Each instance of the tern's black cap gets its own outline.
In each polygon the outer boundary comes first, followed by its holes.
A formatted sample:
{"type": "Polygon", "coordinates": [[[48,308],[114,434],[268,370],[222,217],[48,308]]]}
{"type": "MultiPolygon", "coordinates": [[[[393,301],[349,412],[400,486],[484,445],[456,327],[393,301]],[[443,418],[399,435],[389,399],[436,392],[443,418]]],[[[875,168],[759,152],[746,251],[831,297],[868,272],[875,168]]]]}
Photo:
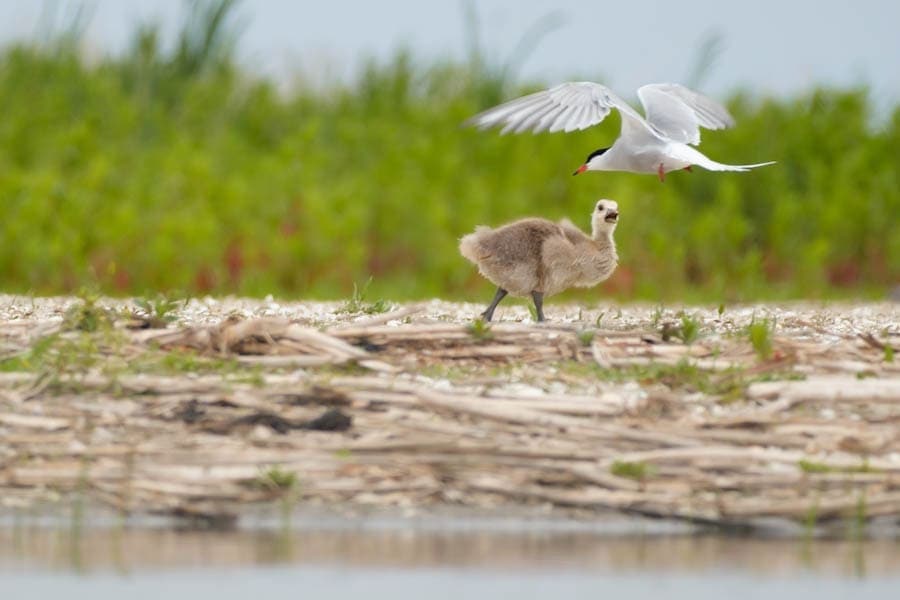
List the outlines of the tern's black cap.
{"type": "Polygon", "coordinates": [[[609,150],[609,146],[605,148],[601,148],[596,150],[589,154],[585,162],[585,163],[590,162],[591,159],[604,153],[608,150],[609,150]]]}

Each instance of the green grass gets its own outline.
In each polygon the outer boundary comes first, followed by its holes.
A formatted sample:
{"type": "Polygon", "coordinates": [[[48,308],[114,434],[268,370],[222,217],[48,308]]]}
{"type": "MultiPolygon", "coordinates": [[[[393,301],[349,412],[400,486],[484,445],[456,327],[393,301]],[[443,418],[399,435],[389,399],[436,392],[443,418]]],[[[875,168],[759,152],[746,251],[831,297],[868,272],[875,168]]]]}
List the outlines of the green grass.
{"type": "Polygon", "coordinates": [[[751,383],[773,380],[790,380],[803,379],[805,375],[786,370],[759,374],[748,374],[745,369],[735,368],[720,370],[712,370],[702,369],[689,360],[682,360],[674,364],[656,363],[610,368],[602,367],[593,363],[582,363],[571,361],[556,363],[555,368],[562,372],[581,378],[592,378],[617,383],[636,381],[642,384],[660,384],[677,391],[698,392],[717,397],[719,402],[726,403],[737,401],[744,397],[745,390],[751,383]]]}
{"type": "Polygon", "coordinates": [[[67,309],[64,315],[62,329],[70,331],[79,331],[89,333],[111,328],[115,320],[114,311],[99,304],[99,296],[96,292],[83,289],[78,293],[78,300],[67,309]]]}
{"type": "Polygon", "coordinates": [[[162,350],[152,347],[137,354],[129,353],[126,360],[124,350],[127,340],[121,332],[111,327],[97,331],[71,331],[44,337],[34,343],[30,349],[20,354],[0,361],[0,372],[31,372],[53,377],[65,375],[80,375],[95,369],[109,376],[147,373],[163,375],[198,374],[218,374],[235,383],[245,383],[257,386],[265,384],[261,367],[243,364],[231,357],[203,356],[191,350],[178,349],[162,350]]]}
{"type": "Polygon", "coordinates": [[[869,473],[878,472],[878,470],[873,468],[867,460],[863,460],[859,465],[850,467],[834,467],[824,463],[802,459],[797,464],[798,468],[805,473],[812,474],[835,473],[869,473]]]}
{"type": "Polygon", "coordinates": [[[362,287],[354,283],[352,295],[339,310],[339,312],[355,314],[355,313],[376,314],[387,312],[391,306],[383,299],[379,299],[372,302],[368,301],[369,289],[374,278],[370,277],[362,287]]]}
{"type": "Polygon", "coordinates": [[[611,474],[620,477],[637,480],[643,480],[654,475],[655,471],[653,466],[645,462],[635,462],[621,461],[615,460],[610,468],[611,474]]]}
{"type": "Polygon", "coordinates": [[[144,297],[136,298],[134,302],[137,308],[135,312],[135,316],[144,320],[148,328],[163,328],[177,319],[177,311],[183,308],[187,303],[187,299],[172,297],[161,293],[151,297],[144,297]]]}
{"type": "Polygon", "coordinates": [[[7,358],[0,361],[0,372],[20,372],[41,371],[46,363],[48,355],[53,351],[55,345],[59,338],[58,334],[38,339],[28,350],[18,355],[7,358]]]}
{"type": "Polygon", "coordinates": [[[829,473],[835,471],[835,469],[827,464],[803,459],[798,462],[798,467],[805,473],[814,474],[829,473]]]}
{"type": "Polygon", "coordinates": [[[260,474],[257,481],[260,486],[271,490],[286,491],[295,489],[298,484],[298,478],[295,472],[289,471],[277,466],[272,466],[260,474]]]}
{"type": "Polygon", "coordinates": [[[467,327],[467,331],[472,337],[474,339],[478,341],[486,341],[493,338],[493,333],[490,324],[481,318],[475,318],[467,327]]]}
{"type": "Polygon", "coordinates": [[[663,340],[668,341],[673,338],[677,339],[689,345],[698,339],[700,332],[700,321],[696,318],[685,313],[682,313],[678,324],[669,322],[663,323],[660,333],[663,340]]]}
{"type": "Polygon", "coordinates": [[[654,177],[622,173],[569,175],[586,154],[618,136],[618,115],[587,131],[563,135],[501,135],[459,127],[464,119],[498,101],[545,86],[552,81],[515,82],[479,55],[469,63],[422,59],[404,52],[370,64],[351,82],[323,90],[301,82],[289,91],[242,69],[234,59],[230,3],[223,14],[203,10],[169,45],[151,25],[133,30],[129,49],[117,56],[86,59],[78,52],[77,30],[46,41],[8,46],[0,51],[0,288],[8,292],[70,293],[87,284],[120,297],[178,289],[191,296],[203,293],[338,299],[350,296],[355,282],[374,276],[370,294],[399,300],[426,297],[480,298],[487,290],[481,277],[457,252],[458,238],[480,224],[497,224],[526,215],[569,217],[586,228],[588,211],[599,193],[618,200],[624,220],[617,233],[621,265],[601,290],[573,291],[566,298],[581,300],[598,298],[731,302],[792,297],[882,296],[900,277],[900,153],[900,109],[893,107],[879,120],[866,89],[819,89],[786,99],[736,93],[724,98],[738,122],[736,129],[704,133],[703,151],[721,162],[777,160],[779,164],[747,173],[679,172],[660,184],[654,177]]]}
{"type": "Polygon", "coordinates": [[[764,319],[758,320],[754,318],[747,328],[747,336],[757,356],[761,360],[768,360],[772,355],[773,351],[772,338],[774,331],[774,323],[768,319],[764,319]]]}
{"type": "MultiPolygon", "coordinates": [[[[595,331],[591,329],[582,329],[577,332],[576,335],[579,342],[582,346],[590,346],[592,343],[596,335],[595,331]]],[[[598,319],[599,322],[599,316],[598,319]]]]}

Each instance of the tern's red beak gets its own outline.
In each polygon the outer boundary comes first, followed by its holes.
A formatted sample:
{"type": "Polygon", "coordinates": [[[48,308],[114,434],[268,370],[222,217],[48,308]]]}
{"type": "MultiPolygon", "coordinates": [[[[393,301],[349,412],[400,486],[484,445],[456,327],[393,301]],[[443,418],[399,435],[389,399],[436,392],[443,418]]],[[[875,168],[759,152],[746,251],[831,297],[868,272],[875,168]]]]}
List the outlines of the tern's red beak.
{"type": "Polygon", "coordinates": [[[573,174],[573,176],[581,173],[587,170],[587,164],[582,164],[573,174]]]}

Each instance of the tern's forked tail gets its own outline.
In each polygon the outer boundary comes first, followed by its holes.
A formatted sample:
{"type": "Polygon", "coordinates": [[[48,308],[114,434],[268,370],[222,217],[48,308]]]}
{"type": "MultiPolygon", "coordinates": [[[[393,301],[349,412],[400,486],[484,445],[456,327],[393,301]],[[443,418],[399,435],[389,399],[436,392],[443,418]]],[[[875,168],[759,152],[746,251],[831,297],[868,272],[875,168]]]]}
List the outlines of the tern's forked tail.
{"type": "Polygon", "coordinates": [[[711,171],[730,171],[743,172],[755,168],[775,164],[775,161],[771,161],[753,164],[735,165],[720,163],[709,158],[699,151],[686,145],[682,145],[673,152],[670,149],[670,153],[677,156],[677,158],[711,171]]]}

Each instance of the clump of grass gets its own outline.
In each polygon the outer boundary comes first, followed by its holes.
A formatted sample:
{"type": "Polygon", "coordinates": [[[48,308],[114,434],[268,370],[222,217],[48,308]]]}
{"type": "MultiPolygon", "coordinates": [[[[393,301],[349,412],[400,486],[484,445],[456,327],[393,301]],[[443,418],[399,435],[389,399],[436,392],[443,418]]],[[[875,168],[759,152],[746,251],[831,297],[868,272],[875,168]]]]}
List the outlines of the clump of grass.
{"type": "Polygon", "coordinates": [[[871,473],[879,471],[871,466],[868,460],[863,460],[863,462],[857,466],[841,467],[836,467],[819,462],[802,459],[798,461],[798,467],[805,473],[812,474],[835,473],[871,473]]]}
{"type": "Polygon", "coordinates": [[[468,332],[475,340],[482,341],[491,339],[493,336],[490,325],[480,317],[473,320],[467,327],[468,332]]]}
{"type": "Polygon", "coordinates": [[[39,339],[26,351],[6,359],[0,360],[0,372],[9,372],[40,371],[47,360],[47,356],[53,349],[59,338],[59,335],[50,335],[39,339]]]}
{"type": "Polygon", "coordinates": [[[699,338],[700,324],[696,318],[682,312],[680,322],[678,324],[667,322],[663,324],[660,333],[663,340],[668,341],[673,338],[677,339],[686,344],[691,344],[699,338]]]}
{"type": "Polygon", "coordinates": [[[137,298],[134,302],[138,309],[135,313],[135,316],[143,320],[147,328],[163,328],[173,321],[177,318],[176,311],[183,308],[187,303],[187,298],[171,298],[164,294],[158,294],[152,298],[137,298]]]}
{"type": "Polygon", "coordinates": [[[661,321],[664,313],[663,306],[659,305],[655,307],[655,308],[651,318],[651,322],[653,327],[657,327],[661,321]]]}
{"type": "Polygon", "coordinates": [[[691,344],[699,337],[700,325],[699,321],[692,316],[683,313],[681,317],[681,322],[678,333],[679,339],[686,344],[691,344]]]}
{"type": "Polygon", "coordinates": [[[558,363],[558,369],[579,377],[591,377],[617,383],[635,381],[645,384],[662,384],[673,390],[689,390],[720,397],[720,401],[733,401],[741,398],[746,387],[750,382],[762,380],[763,375],[749,378],[741,368],[726,369],[722,371],[712,371],[701,368],[687,360],[682,360],[675,364],[653,363],[642,365],[633,365],[617,368],[604,368],[597,365],[568,362],[558,363]]]}
{"type": "Polygon", "coordinates": [[[279,491],[287,491],[295,489],[298,484],[298,478],[295,472],[286,470],[278,466],[272,466],[259,475],[257,482],[260,486],[270,490],[279,491]]]}
{"type": "Polygon", "coordinates": [[[654,475],[655,471],[654,467],[646,462],[640,461],[633,462],[615,460],[610,468],[611,474],[620,477],[636,480],[643,480],[654,475]]]}
{"type": "Polygon", "coordinates": [[[887,344],[884,347],[884,355],[883,359],[885,363],[893,363],[895,356],[895,350],[891,345],[887,344]]]}
{"type": "MultiPolygon", "coordinates": [[[[36,341],[28,350],[0,362],[0,371],[29,372],[36,373],[56,385],[60,385],[61,376],[80,376],[97,369],[114,380],[120,374],[130,365],[121,352],[125,339],[121,332],[111,326],[104,326],[98,331],[87,332],[74,330],[67,332],[49,335],[36,341]]],[[[77,382],[69,380],[63,385],[77,387],[77,382]]]]}
{"type": "Polygon", "coordinates": [[[798,460],[798,466],[804,473],[813,474],[829,473],[834,471],[834,468],[826,464],[804,459],[798,460]]]}
{"type": "Polygon", "coordinates": [[[63,329],[71,331],[95,332],[103,328],[109,328],[114,324],[115,318],[113,311],[99,304],[99,295],[95,292],[83,289],[79,294],[79,300],[65,311],[63,322],[63,329]]]}
{"type": "Polygon", "coordinates": [[[354,282],[351,298],[346,301],[339,311],[343,313],[351,313],[378,314],[386,312],[390,307],[388,302],[383,299],[378,299],[372,302],[367,300],[369,289],[374,278],[370,277],[361,287],[354,282]]]}
{"type": "Polygon", "coordinates": [[[756,320],[755,316],[747,328],[747,336],[755,352],[760,360],[768,360],[772,355],[772,338],[774,330],[774,323],[768,319],[756,320]]]}
{"type": "Polygon", "coordinates": [[[590,346],[593,341],[595,337],[595,330],[585,329],[577,332],[577,338],[580,343],[584,346],[590,346]]]}

